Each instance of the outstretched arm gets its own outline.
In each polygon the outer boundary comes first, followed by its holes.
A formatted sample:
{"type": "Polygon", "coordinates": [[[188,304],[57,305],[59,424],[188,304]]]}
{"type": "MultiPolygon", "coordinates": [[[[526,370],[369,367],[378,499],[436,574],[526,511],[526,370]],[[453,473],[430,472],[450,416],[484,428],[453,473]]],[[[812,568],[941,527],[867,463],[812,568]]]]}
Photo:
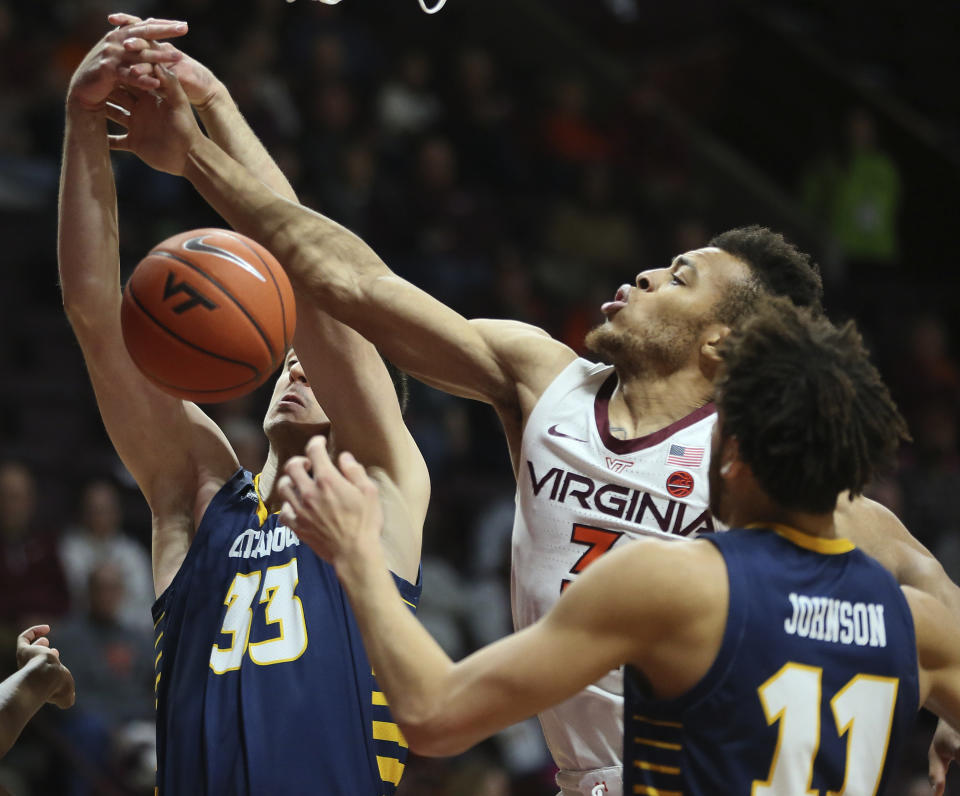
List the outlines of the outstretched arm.
{"type": "Polygon", "coordinates": [[[875,558],[894,575],[900,584],[913,587],[936,598],[960,620],[960,588],[952,581],[936,558],[916,539],[890,510],[875,501],[861,497],[851,502],[842,494],[838,501],[836,515],[838,533],[851,539],[856,545],[875,558]]]}
{"type": "Polygon", "coordinates": [[[309,460],[299,457],[289,461],[279,487],[286,502],[280,519],[296,530],[301,539],[334,565],[358,620],[366,650],[394,717],[414,751],[430,755],[456,754],[501,729],[571,695],[624,660],[626,637],[609,630],[594,612],[598,604],[583,600],[588,589],[572,587],[567,591],[581,596],[561,603],[582,606],[577,611],[566,610],[562,618],[546,620],[454,664],[405,606],[387,570],[379,537],[386,510],[387,524],[404,521],[379,500],[377,488],[350,453],[340,454],[341,473],[328,457],[325,441],[319,436],[308,445],[309,460]]]}
{"type": "Polygon", "coordinates": [[[342,322],[359,331],[403,370],[443,390],[492,403],[501,416],[516,456],[523,421],[547,385],[575,356],[569,348],[526,324],[487,321],[471,322],[393,273],[361,239],[338,224],[271,191],[213,141],[201,135],[174,75],[164,70],[161,75],[168,100],[158,108],[144,108],[156,117],[113,144],[118,148],[132,149],[155,168],[186,176],[212,206],[238,230],[258,240],[280,259],[297,289],[342,322]]]}
{"type": "Polygon", "coordinates": [[[317,553],[332,563],[349,597],[371,661],[394,716],[414,750],[427,755],[450,755],[465,749],[502,728],[559,703],[623,662],[639,666],[659,693],[672,696],[683,692],[703,676],[718,651],[727,613],[722,558],[707,541],[683,546],[648,540],[603,557],[566,590],[554,608],[541,621],[454,664],[405,607],[385,567],[378,536],[381,524],[403,521],[378,500],[377,489],[351,454],[341,454],[338,471],[329,458],[322,438],[315,438],[308,447],[308,458],[291,458],[279,487],[285,503],[280,517],[317,553]],[[679,588],[673,575],[680,566],[696,580],[679,588]]]}
{"type": "MultiPolygon", "coordinates": [[[[336,446],[354,451],[365,465],[381,468],[396,485],[412,516],[408,534],[398,535],[387,529],[392,569],[405,578],[415,580],[419,564],[420,532],[426,513],[429,496],[429,476],[424,462],[404,422],[389,374],[375,348],[358,333],[329,317],[303,289],[296,289],[298,326],[293,344],[316,397],[334,426],[336,446]]],[[[247,174],[290,202],[298,201],[293,188],[247,122],[225,86],[207,67],[168,43],[156,45],[163,53],[177,53],[180,58],[170,65],[191,104],[196,109],[211,140],[247,174]]],[[[130,54],[146,52],[152,43],[141,37],[129,37],[122,43],[130,54]]],[[[139,18],[124,14],[113,14],[109,18],[113,24],[130,24],[139,18]]],[[[146,109],[130,96],[123,108],[133,115],[146,109]]],[[[133,73],[153,74],[150,64],[139,64],[133,73]]]]}
{"type": "MultiPolygon", "coordinates": [[[[105,427],[117,451],[142,490],[155,515],[154,573],[157,590],[162,590],[178,568],[206,502],[235,468],[236,460],[221,433],[196,406],[170,397],[149,383],[132,362],[123,343],[120,325],[121,298],[116,195],[107,141],[107,101],[122,101],[130,93],[117,87],[121,70],[129,69],[131,60],[120,45],[125,37],[139,35],[151,40],[185,33],[186,24],[160,20],[149,20],[110,31],[90,52],[72,78],[66,104],[66,127],[60,188],[58,254],[60,279],[65,310],[82,350],[105,427]]],[[[178,56],[155,50],[138,53],[136,59],[161,61],[178,56]]],[[[160,85],[155,77],[145,75],[138,78],[138,92],[160,85]]]]}

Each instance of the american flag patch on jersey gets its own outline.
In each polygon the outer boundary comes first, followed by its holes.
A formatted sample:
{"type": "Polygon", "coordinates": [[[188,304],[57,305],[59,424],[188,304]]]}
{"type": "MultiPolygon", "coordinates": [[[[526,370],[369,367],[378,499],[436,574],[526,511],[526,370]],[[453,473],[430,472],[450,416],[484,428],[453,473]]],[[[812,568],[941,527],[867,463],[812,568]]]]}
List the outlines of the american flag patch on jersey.
{"type": "Polygon", "coordinates": [[[703,457],[705,450],[703,447],[694,447],[672,444],[665,462],[669,465],[692,467],[699,467],[702,463],[703,457]]]}

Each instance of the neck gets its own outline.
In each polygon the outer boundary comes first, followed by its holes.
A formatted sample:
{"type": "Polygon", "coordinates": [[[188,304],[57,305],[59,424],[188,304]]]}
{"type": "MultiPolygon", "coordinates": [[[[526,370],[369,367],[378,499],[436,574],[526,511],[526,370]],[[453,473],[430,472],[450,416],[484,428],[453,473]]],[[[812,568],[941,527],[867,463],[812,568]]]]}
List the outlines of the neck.
{"type": "Polygon", "coordinates": [[[745,511],[736,511],[731,513],[730,522],[731,527],[743,527],[749,525],[785,525],[808,535],[823,538],[837,538],[833,512],[823,514],[790,510],[769,501],[764,505],[758,502],[752,502],[745,511]]]}
{"type": "Polygon", "coordinates": [[[681,370],[666,376],[654,373],[646,373],[625,375],[625,369],[617,368],[618,383],[611,397],[609,405],[609,419],[612,435],[626,439],[637,438],[659,430],[681,419],[711,400],[713,390],[712,383],[698,370],[681,370]]]}
{"type": "Polygon", "coordinates": [[[289,458],[295,454],[280,451],[271,443],[268,453],[267,459],[261,471],[258,487],[260,495],[269,512],[273,513],[281,509],[282,501],[276,493],[276,484],[283,472],[283,468],[289,458]]]}

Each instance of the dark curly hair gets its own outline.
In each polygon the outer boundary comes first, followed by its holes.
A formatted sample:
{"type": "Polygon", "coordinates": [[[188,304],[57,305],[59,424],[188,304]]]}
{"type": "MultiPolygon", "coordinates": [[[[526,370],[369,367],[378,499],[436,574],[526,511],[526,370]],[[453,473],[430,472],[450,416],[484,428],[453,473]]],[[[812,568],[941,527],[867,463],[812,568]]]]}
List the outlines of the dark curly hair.
{"type": "Polygon", "coordinates": [[[838,494],[845,490],[858,495],[877,471],[892,460],[900,441],[910,439],[906,425],[879,374],[869,360],[860,335],[852,321],[838,328],[809,309],[800,309],[784,299],[776,298],[763,301],[754,314],[727,338],[720,348],[724,364],[716,387],[722,436],[737,438],[741,460],[747,463],[767,494],[785,508],[823,514],[834,510],[838,494]]]}
{"type": "Polygon", "coordinates": [[[728,325],[733,325],[752,311],[763,296],[781,296],[790,300],[794,305],[808,308],[815,313],[820,313],[823,290],[819,268],[807,255],[779,234],[757,224],[733,229],[715,236],[708,245],[722,250],[744,262],[755,278],[746,284],[739,283],[731,287],[720,301],[716,313],[717,319],[728,325]]]}

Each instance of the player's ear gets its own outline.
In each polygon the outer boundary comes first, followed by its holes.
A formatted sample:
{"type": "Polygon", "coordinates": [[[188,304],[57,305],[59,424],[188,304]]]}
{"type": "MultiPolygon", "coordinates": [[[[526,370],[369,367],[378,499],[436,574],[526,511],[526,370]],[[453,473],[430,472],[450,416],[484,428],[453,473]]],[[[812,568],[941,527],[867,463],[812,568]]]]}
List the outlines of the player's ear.
{"type": "Polygon", "coordinates": [[[700,358],[704,372],[709,378],[713,379],[722,360],[720,352],[721,345],[731,331],[730,327],[725,324],[717,322],[709,324],[705,327],[700,337],[700,358]]]}
{"type": "Polygon", "coordinates": [[[735,478],[742,474],[744,468],[747,466],[740,457],[739,444],[737,438],[733,436],[727,436],[723,441],[720,452],[720,461],[719,472],[722,477],[727,478],[735,478]]]}

